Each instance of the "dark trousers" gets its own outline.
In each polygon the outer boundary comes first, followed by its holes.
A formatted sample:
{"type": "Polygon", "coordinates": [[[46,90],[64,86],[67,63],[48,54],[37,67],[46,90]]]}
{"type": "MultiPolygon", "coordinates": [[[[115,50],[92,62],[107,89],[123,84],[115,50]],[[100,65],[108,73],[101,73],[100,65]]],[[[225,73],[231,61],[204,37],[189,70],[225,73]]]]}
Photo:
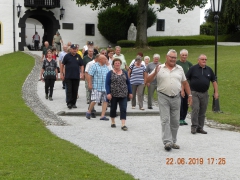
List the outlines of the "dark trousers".
{"type": "Polygon", "coordinates": [[[188,108],[188,96],[186,92],[185,91],[185,95],[184,99],[181,95],[181,101],[180,116],[180,120],[185,120],[186,116],[187,116],[188,108]]]}
{"type": "Polygon", "coordinates": [[[127,97],[122,98],[118,97],[112,97],[111,102],[110,113],[110,117],[115,118],[116,116],[117,105],[119,102],[120,112],[120,118],[122,121],[122,119],[126,120],[126,116],[127,102],[127,97]]]}
{"type": "Polygon", "coordinates": [[[34,46],[35,50],[38,50],[39,48],[39,41],[38,40],[34,40],[34,46]]]}
{"type": "Polygon", "coordinates": [[[72,105],[76,104],[77,97],[79,84],[79,79],[65,79],[67,92],[67,105],[71,104],[72,105]]]}
{"type": "Polygon", "coordinates": [[[48,93],[50,87],[49,97],[52,97],[54,84],[55,84],[55,79],[46,79],[44,80],[45,82],[45,94],[49,94],[48,93]]]}

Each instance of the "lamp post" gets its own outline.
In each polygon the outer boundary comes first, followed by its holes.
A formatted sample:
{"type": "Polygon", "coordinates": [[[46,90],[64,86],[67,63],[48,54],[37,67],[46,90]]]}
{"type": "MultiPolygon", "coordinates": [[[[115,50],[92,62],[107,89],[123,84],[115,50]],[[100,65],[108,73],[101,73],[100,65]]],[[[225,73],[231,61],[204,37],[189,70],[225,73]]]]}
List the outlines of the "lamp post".
{"type": "Polygon", "coordinates": [[[21,7],[19,3],[17,7],[17,12],[18,18],[20,15],[21,9],[22,5],[21,7]]]}
{"type": "MultiPolygon", "coordinates": [[[[215,14],[214,18],[215,26],[215,71],[216,81],[217,79],[217,50],[218,34],[218,20],[219,18],[218,14],[221,10],[222,2],[222,0],[210,0],[211,2],[212,13],[213,11],[215,14]]],[[[213,98],[212,111],[216,112],[220,112],[219,98],[215,100],[214,95],[213,98]]]]}
{"type": "Polygon", "coordinates": [[[65,12],[65,9],[62,7],[60,10],[60,21],[63,17],[65,12]]]}

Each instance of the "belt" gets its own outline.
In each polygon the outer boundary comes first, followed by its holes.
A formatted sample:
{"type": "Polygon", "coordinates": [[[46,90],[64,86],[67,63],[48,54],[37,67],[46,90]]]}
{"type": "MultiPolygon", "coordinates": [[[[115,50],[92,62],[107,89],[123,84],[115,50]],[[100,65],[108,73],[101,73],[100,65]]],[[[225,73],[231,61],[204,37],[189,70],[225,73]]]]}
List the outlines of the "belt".
{"type": "Polygon", "coordinates": [[[174,98],[178,96],[178,94],[174,96],[170,96],[163,93],[159,91],[159,93],[160,93],[170,98],[174,98]]]}

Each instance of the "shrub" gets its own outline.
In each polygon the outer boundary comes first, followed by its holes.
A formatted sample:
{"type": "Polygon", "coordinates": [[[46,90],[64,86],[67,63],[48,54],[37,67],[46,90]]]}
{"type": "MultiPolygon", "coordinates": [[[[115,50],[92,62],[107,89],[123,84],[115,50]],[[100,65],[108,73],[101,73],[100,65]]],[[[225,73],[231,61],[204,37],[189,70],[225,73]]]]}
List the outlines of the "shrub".
{"type": "MultiPolygon", "coordinates": [[[[128,29],[131,23],[134,23],[135,27],[137,24],[137,16],[138,4],[133,4],[135,5],[129,4],[131,5],[127,5],[124,9],[120,9],[119,7],[113,6],[115,7],[110,7],[105,10],[99,12],[98,17],[98,28],[101,34],[109,41],[113,43],[115,43],[120,40],[127,39],[127,37],[128,29]]],[[[148,11],[147,27],[151,27],[155,22],[157,17],[155,12],[154,12],[153,8],[149,8],[148,11]]]]}
{"type": "Polygon", "coordinates": [[[197,45],[210,45],[214,44],[214,36],[167,36],[163,37],[149,37],[148,40],[148,45],[151,46],[180,46],[197,45]]]}
{"type": "Polygon", "coordinates": [[[117,45],[121,46],[122,47],[134,47],[135,45],[135,41],[123,40],[119,40],[118,42],[117,40],[117,45]]]}

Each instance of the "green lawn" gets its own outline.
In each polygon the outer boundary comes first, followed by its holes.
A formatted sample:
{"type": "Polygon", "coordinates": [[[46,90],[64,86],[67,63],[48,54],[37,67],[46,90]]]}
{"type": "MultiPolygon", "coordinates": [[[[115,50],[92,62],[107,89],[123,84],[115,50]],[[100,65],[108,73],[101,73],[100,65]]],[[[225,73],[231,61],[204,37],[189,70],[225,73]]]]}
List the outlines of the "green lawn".
{"type": "MultiPolygon", "coordinates": [[[[40,119],[26,106],[21,93],[22,86],[27,76],[30,72],[34,64],[33,58],[21,52],[0,56],[1,65],[0,67],[1,77],[0,82],[1,86],[0,91],[0,98],[1,102],[0,107],[0,121],[1,125],[0,134],[0,150],[1,154],[0,159],[0,179],[65,179],[69,180],[74,179],[89,179],[93,180],[129,179],[134,179],[132,176],[102,161],[95,156],[90,154],[76,146],[66,141],[60,139],[54,135],[48,130],[40,119]]],[[[219,46],[218,51],[218,76],[220,100],[220,105],[223,113],[213,113],[211,110],[212,98],[210,98],[207,119],[213,119],[219,122],[240,126],[240,107],[238,94],[240,87],[238,68],[238,57],[239,47],[231,47],[219,46]]],[[[135,58],[137,52],[141,51],[152,58],[154,53],[159,53],[161,56],[161,63],[165,62],[165,55],[170,48],[172,48],[178,51],[183,48],[189,49],[189,59],[193,64],[197,64],[197,58],[202,52],[208,56],[208,66],[214,67],[214,46],[186,46],[188,47],[156,47],[146,50],[127,49],[123,48],[121,52],[125,55],[128,62],[135,58]]],[[[212,87],[209,91],[210,95],[213,93],[212,87]]]]}
{"type": "Polygon", "coordinates": [[[20,52],[9,54],[0,57],[1,64],[0,69],[1,75],[0,82],[1,86],[0,91],[0,122],[1,126],[0,131],[0,150],[1,154],[0,159],[0,179],[8,180],[9,179],[38,179],[75,180],[84,179],[99,180],[126,179],[126,180],[135,179],[131,176],[113,166],[102,161],[97,157],[88,153],[87,152],[72,144],[55,136],[48,130],[40,119],[26,106],[21,93],[23,83],[30,72],[34,65],[34,59],[26,54],[20,52]]]}
{"type": "MultiPolygon", "coordinates": [[[[212,84],[208,94],[211,96],[209,100],[209,104],[207,112],[207,118],[215,120],[219,122],[233,125],[240,126],[240,111],[239,94],[240,84],[239,77],[240,79],[239,70],[239,64],[238,60],[239,54],[239,46],[218,46],[218,72],[217,70],[218,76],[219,92],[220,98],[219,100],[220,104],[220,108],[223,113],[216,113],[212,112],[212,97],[213,93],[212,84]]],[[[151,61],[154,53],[159,53],[161,56],[161,63],[165,63],[165,55],[169,49],[175,49],[178,53],[183,48],[189,50],[189,61],[196,65],[197,59],[200,54],[206,54],[208,58],[207,65],[214,69],[214,55],[215,50],[214,46],[165,46],[163,47],[152,47],[149,49],[139,49],[123,48],[122,52],[125,56],[129,64],[129,62],[136,57],[137,52],[142,51],[145,57],[147,55],[151,57],[151,61]]]]}

